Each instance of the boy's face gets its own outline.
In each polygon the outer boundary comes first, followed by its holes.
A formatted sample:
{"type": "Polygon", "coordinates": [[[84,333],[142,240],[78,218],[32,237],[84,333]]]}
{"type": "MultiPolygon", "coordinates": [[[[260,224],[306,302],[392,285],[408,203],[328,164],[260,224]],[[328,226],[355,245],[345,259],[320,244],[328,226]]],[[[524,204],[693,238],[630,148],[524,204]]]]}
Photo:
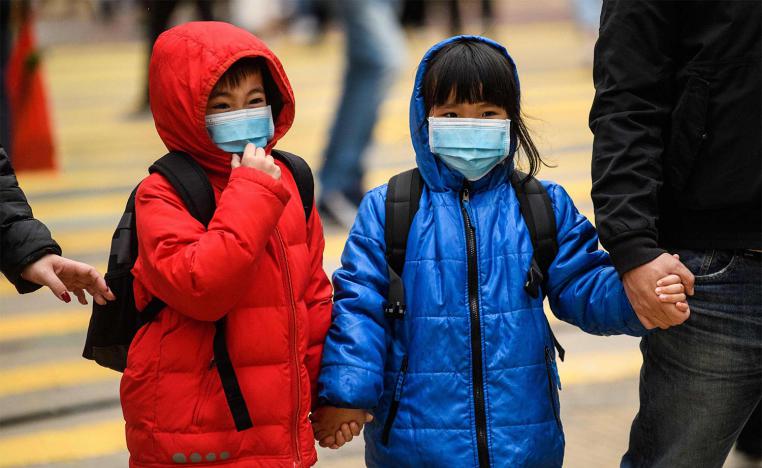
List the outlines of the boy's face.
{"type": "Polygon", "coordinates": [[[218,83],[213,89],[207,102],[206,111],[206,115],[216,114],[250,108],[258,108],[267,106],[267,102],[261,72],[258,71],[246,74],[236,87],[221,87],[218,83]]]}
{"type": "Polygon", "coordinates": [[[499,106],[486,102],[469,103],[467,102],[455,102],[454,92],[443,105],[437,106],[431,106],[430,117],[468,118],[497,119],[509,119],[506,110],[499,106]]]}

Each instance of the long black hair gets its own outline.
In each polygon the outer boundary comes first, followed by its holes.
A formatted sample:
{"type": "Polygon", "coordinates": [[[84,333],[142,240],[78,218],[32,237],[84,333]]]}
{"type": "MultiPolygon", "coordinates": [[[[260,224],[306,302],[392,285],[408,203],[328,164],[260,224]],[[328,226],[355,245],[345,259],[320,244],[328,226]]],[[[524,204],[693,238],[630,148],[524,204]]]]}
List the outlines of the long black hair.
{"type": "Polygon", "coordinates": [[[423,93],[426,115],[430,114],[432,107],[445,104],[452,96],[456,102],[466,102],[470,103],[487,102],[505,109],[511,121],[514,135],[517,140],[517,151],[521,152],[528,161],[528,174],[533,176],[537,174],[541,165],[549,166],[541,157],[530,135],[525,123],[525,117],[521,110],[519,88],[515,76],[514,66],[498,49],[484,42],[463,38],[447,44],[433,55],[423,79],[423,93]]]}

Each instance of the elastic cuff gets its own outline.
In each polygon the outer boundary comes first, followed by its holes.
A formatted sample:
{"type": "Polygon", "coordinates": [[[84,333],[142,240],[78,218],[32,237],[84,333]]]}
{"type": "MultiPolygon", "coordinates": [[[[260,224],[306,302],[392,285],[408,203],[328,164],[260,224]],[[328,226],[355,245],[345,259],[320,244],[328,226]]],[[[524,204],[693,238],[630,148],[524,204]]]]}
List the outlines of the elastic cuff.
{"type": "Polygon", "coordinates": [[[623,320],[625,328],[622,331],[629,336],[640,337],[645,335],[650,331],[644,327],[631,305],[624,291],[622,291],[621,294],[622,301],[621,308],[623,316],[623,320]]]}
{"type": "Polygon", "coordinates": [[[60,256],[62,253],[60,246],[53,240],[53,244],[30,254],[22,260],[17,270],[14,271],[8,275],[8,279],[13,283],[18,293],[23,294],[34,292],[41,288],[43,286],[32,282],[28,281],[21,277],[22,271],[29,265],[35,262],[45,256],[51,254],[60,256]]]}
{"type": "Polygon", "coordinates": [[[609,246],[610,257],[613,264],[620,276],[633,269],[649,262],[666,252],[657,246],[655,240],[644,237],[630,237],[616,242],[609,246]]]}
{"type": "Polygon", "coordinates": [[[232,170],[231,172],[230,181],[237,179],[243,179],[255,182],[273,192],[280,201],[285,205],[286,205],[292,195],[290,193],[281,179],[275,179],[269,175],[257,169],[249,167],[242,166],[232,170]]]}

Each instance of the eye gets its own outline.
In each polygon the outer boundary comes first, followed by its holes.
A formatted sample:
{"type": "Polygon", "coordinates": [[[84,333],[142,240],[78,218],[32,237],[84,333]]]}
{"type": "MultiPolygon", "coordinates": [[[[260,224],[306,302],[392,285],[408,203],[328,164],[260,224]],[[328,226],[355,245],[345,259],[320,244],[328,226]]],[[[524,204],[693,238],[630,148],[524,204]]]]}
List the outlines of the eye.
{"type": "Polygon", "coordinates": [[[457,113],[453,112],[448,112],[444,114],[443,113],[443,117],[450,118],[456,118],[458,117],[457,113]]]}
{"type": "Polygon", "coordinates": [[[497,113],[493,111],[485,111],[482,115],[483,118],[487,118],[492,117],[497,115],[497,113]]]}
{"type": "Polygon", "coordinates": [[[261,98],[255,98],[249,101],[250,106],[251,105],[257,105],[262,103],[265,101],[261,98]]]}
{"type": "Polygon", "coordinates": [[[226,103],[217,103],[212,106],[213,109],[220,110],[224,110],[229,108],[229,105],[226,103]]]}

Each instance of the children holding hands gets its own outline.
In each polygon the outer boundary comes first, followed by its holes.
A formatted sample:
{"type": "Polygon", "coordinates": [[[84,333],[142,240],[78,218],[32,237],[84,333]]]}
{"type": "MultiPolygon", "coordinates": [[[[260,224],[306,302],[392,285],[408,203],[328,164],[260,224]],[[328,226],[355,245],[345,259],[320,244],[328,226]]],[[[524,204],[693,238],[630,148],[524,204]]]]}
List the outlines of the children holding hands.
{"type": "MultiPolygon", "coordinates": [[[[634,313],[606,253],[598,249],[597,233],[558,184],[541,182],[552,204],[557,232],[557,253],[538,285],[542,294],[528,295],[524,280],[533,263],[533,245],[513,184],[516,154],[522,151],[529,165],[528,181],[543,164],[522,119],[518,75],[513,60],[502,45],[479,36],[459,36],[434,45],[419,66],[410,107],[410,131],[423,186],[418,210],[410,226],[403,279],[407,312],[392,319],[385,313],[390,282],[385,233],[386,185],[366,194],[334,277],[335,294],[322,268],[324,241],[320,219],[315,209],[305,212],[296,178],[272,149],[294,121],[294,97],[280,61],[258,38],[232,25],[211,22],[184,24],[161,34],[153,50],[149,78],[152,110],[158,133],[169,150],[186,152],[203,170],[213,187],[216,210],[207,228],[192,217],[171,185],[157,173],[143,180],[135,196],[139,252],[133,271],[136,305],[142,308],[157,296],[167,306],[134,337],[120,388],[131,467],[158,467],[199,462],[228,467],[311,467],[317,460],[313,436],[325,447],[338,448],[365,431],[367,465],[372,467],[467,466],[562,466],[564,442],[559,410],[555,339],[543,313],[544,294],[556,316],[590,333],[643,335],[647,331],[634,313]],[[232,401],[214,353],[222,332],[243,401],[232,401]],[[251,424],[241,428],[235,409],[244,406],[251,424]]],[[[684,288],[678,276],[668,276],[653,286],[660,299],[689,314],[684,288]]]]}

